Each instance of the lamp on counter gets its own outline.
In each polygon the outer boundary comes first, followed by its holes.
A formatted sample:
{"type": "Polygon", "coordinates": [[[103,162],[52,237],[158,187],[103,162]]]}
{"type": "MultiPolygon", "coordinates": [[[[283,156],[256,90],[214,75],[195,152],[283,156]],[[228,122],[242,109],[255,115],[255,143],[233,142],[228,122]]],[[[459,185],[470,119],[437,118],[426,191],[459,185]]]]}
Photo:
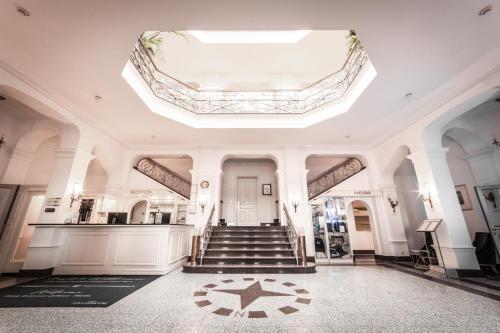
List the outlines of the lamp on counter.
{"type": "Polygon", "coordinates": [[[82,193],[82,189],[79,183],[74,183],[73,186],[71,195],[70,208],[71,208],[74,202],[77,201],[77,202],[81,199],[82,193]]]}
{"type": "Polygon", "coordinates": [[[207,204],[207,200],[206,196],[200,196],[199,203],[200,206],[202,210],[202,213],[204,213],[204,208],[205,208],[207,204]]]}
{"type": "Polygon", "coordinates": [[[291,203],[294,208],[295,213],[297,213],[297,208],[300,204],[299,196],[297,194],[293,194],[291,199],[291,203]]]}

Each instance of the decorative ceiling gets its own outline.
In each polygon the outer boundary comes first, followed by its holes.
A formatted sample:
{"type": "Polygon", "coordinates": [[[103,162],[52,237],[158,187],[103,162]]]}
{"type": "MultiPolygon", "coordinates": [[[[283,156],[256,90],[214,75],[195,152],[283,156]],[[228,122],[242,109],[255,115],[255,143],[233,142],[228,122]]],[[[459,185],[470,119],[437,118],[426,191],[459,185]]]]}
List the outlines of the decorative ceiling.
{"type": "MultiPolygon", "coordinates": [[[[328,113],[327,118],[346,112],[356,98],[351,98],[350,103],[342,106],[341,101],[369,61],[368,56],[354,33],[343,31],[310,33],[298,40],[285,43],[272,43],[268,39],[263,42],[228,43],[226,38],[222,40],[223,47],[212,41],[209,46],[216,52],[203,52],[204,43],[193,39],[189,32],[143,32],[136,44],[130,57],[130,63],[148,86],[150,94],[149,103],[145,101],[153,112],[162,108],[154,99],[165,101],[179,109],[184,110],[196,115],[235,114],[250,114],[257,115],[288,114],[303,115],[313,110],[338,102],[341,107],[328,113]],[[251,78],[262,76],[276,89],[266,90],[266,86],[260,88],[248,80],[248,67],[253,71],[251,78]],[[176,45],[173,41],[172,36],[188,45],[192,43],[199,60],[192,57],[193,51],[175,51],[176,45]],[[271,77],[278,77],[288,67],[293,79],[273,83],[271,77]],[[260,50],[263,54],[256,56],[257,64],[248,61],[245,55],[260,50]],[[209,88],[202,86],[216,74],[218,86],[209,88]],[[179,61],[183,54],[187,58],[191,55],[192,68],[198,66],[198,71],[190,71],[190,62],[179,61]],[[184,82],[179,79],[190,74],[197,82],[184,82]],[[314,55],[321,55],[324,64],[313,62],[314,55]],[[273,56],[279,56],[286,65],[282,66],[274,60],[273,56]],[[237,47],[231,53],[226,44],[237,47]],[[303,82],[306,75],[306,84],[301,87],[296,82],[303,82]],[[280,88],[284,81],[286,86],[296,86],[293,88],[280,88]],[[226,60],[227,65],[221,64],[220,56],[226,60]],[[168,65],[170,58],[177,66],[168,65]],[[238,90],[246,86],[253,90],[238,90]],[[176,77],[167,72],[171,70],[175,72],[176,77]],[[233,90],[225,87],[238,86],[233,90]],[[298,64],[302,64],[302,68],[297,70],[298,64]],[[220,73],[226,73],[228,80],[220,73]],[[303,54],[313,54],[309,58],[303,54]],[[177,69],[183,66],[188,70],[177,69]],[[313,42],[305,43],[312,38],[313,42]],[[158,107],[150,107],[154,103],[158,107]],[[336,45],[332,47],[329,41],[336,45]],[[238,82],[234,83],[236,77],[238,82]]],[[[302,127],[325,119],[325,115],[288,123],[281,118],[282,127],[302,127]]],[[[214,127],[198,119],[191,117],[185,123],[194,127],[214,127]]],[[[124,72],[124,77],[136,92],[142,97],[136,83],[126,73],[127,67],[124,72]]],[[[376,73],[372,70],[364,75],[369,77],[363,88],[373,79],[376,73]]],[[[172,111],[165,115],[175,120],[180,119],[172,111]]],[[[231,126],[236,128],[234,119],[225,119],[231,126]]],[[[256,121],[250,127],[261,127],[256,121]]],[[[229,32],[231,38],[235,38],[235,32],[229,32]]],[[[267,36],[263,33],[259,33],[259,39],[267,36]]],[[[266,127],[269,123],[263,122],[261,126],[266,127]]],[[[242,33],[242,40],[249,40],[244,38],[246,33],[242,33]]],[[[220,121],[216,126],[221,126],[220,121]]]]}

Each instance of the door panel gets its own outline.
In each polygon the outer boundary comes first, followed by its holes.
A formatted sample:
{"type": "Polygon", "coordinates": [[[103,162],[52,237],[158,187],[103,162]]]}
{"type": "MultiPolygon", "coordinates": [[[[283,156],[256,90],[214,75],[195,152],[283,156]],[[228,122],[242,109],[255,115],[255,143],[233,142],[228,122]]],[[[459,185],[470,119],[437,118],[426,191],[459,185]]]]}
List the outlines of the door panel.
{"type": "Polygon", "coordinates": [[[238,225],[258,225],[258,193],[257,178],[253,177],[238,177],[237,182],[237,194],[238,216],[238,225]]]}

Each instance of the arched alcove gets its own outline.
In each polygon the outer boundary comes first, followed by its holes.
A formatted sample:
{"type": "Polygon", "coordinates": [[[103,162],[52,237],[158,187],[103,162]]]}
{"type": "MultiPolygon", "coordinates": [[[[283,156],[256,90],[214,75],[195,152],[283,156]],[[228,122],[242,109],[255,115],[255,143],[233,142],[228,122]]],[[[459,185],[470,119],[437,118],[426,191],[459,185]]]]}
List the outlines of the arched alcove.
{"type": "Polygon", "coordinates": [[[143,224],[145,221],[146,214],[147,208],[147,201],[145,200],[139,200],[134,204],[130,210],[130,219],[129,223],[132,224],[143,224]]]}
{"type": "Polygon", "coordinates": [[[374,217],[372,209],[367,201],[359,199],[356,199],[346,203],[347,205],[346,213],[348,226],[350,231],[349,234],[352,250],[375,250],[374,229],[374,217]]]}

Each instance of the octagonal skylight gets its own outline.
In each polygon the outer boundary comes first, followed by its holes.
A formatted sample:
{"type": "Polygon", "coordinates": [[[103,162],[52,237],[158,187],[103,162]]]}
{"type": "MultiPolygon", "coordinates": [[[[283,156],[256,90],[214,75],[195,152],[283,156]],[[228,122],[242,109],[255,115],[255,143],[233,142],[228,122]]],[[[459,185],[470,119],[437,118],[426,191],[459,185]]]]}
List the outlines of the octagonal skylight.
{"type": "Polygon", "coordinates": [[[289,127],[305,127],[347,111],[376,75],[365,51],[356,36],[347,39],[348,31],[301,31],[286,32],[149,32],[142,33],[122,74],[125,79],[153,112],[194,127],[284,128],[289,127]]]}

